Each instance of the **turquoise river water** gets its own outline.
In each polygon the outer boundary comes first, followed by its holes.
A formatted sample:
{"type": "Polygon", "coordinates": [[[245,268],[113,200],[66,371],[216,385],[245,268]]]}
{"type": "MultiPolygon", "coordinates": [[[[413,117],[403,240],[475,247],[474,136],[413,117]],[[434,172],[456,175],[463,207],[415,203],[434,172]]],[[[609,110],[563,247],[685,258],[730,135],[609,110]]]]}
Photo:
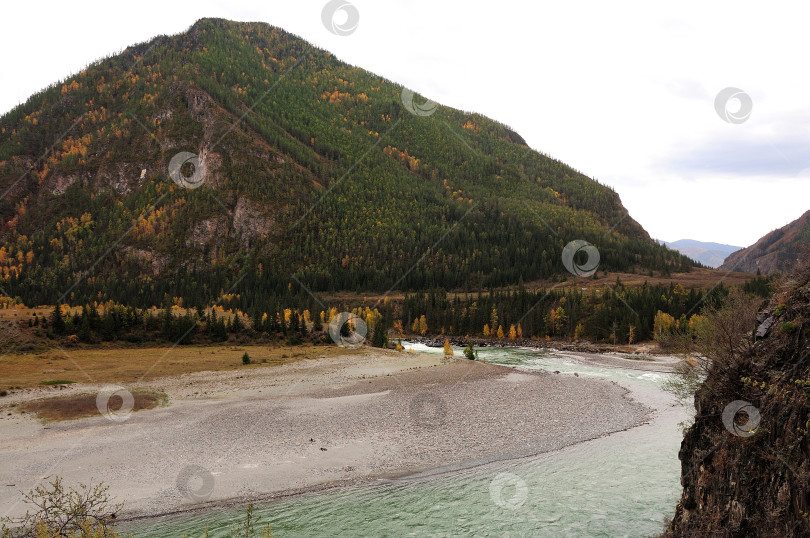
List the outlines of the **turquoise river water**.
{"type": "MultiPolygon", "coordinates": [[[[663,517],[672,514],[680,493],[680,467],[677,455],[682,437],[679,423],[687,419],[687,410],[673,406],[672,398],[660,388],[667,374],[588,365],[555,352],[500,348],[481,348],[478,359],[521,369],[540,369],[614,381],[630,390],[633,398],[656,410],[648,424],[527,459],[489,464],[485,466],[437,475],[428,475],[293,497],[257,506],[254,513],[262,524],[270,523],[274,536],[570,536],[654,536],[663,530],[663,517]]],[[[208,513],[196,513],[132,522],[118,529],[137,537],[202,536],[208,527],[210,537],[231,536],[244,516],[244,507],[208,513]]],[[[417,344],[407,344],[418,351],[441,353],[441,349],[433,349],[417,344]]]]}

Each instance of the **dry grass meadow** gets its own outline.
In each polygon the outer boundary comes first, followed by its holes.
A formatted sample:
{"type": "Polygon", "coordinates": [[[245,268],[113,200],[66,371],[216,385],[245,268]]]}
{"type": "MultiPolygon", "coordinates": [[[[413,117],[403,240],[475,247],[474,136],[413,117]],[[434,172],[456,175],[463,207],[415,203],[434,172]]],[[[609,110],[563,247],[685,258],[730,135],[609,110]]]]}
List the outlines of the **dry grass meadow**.
{"type": "Polygon", "coordinates": [[[0,357],[0,389],[29,388],[60,381],[70,381],[78,383],[137,383],[192,372],[258,368],[313,358],[339,355],[353,352],[336,346],[324,346],[304,345],[296,347],[259,345],[224,345],[203,346],[176,346],[124,348],[108,346],[85,348],[52,349],[39,353],[10,353],[0,357]],[[246,366],[242,364],[242,357],[245,352],[249,354],[252,364],[246,366]]]}

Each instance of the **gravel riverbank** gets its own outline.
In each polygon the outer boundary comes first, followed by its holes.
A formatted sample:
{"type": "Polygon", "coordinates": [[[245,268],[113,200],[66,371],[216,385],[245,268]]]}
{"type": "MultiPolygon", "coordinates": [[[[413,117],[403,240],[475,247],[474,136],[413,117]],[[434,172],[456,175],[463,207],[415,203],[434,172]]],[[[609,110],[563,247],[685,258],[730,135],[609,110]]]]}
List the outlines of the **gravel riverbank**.
{"type": "MultiPolygon", "coordinates": [[[[361,349],[355,354],[238,371],[202,372],[147,383],[141,387],[165,392],[169,397],[169,406],[131,414],[122,422],[98,417],[44,425],[26,416],[3,414],[0,424],[0,514],[17,515],[25,511],[18,491],[34,488],[44,478],[60,475],[70,484],[104,481],[116,498],[126,502],[123,517],[140,517],[274,496],[413,473],[448,466],[465,466],[547,452],[641,424],[648,419],[648,408],[626,397],[627,391],[614,383],[539,372],[520,372],[513,369],[439,355],[361,349]]],[[[99,391],[99,386],[73,386],[70,391],[99,391]]],[[[36,388],[20,398],[42,397],[36,388]]]]}

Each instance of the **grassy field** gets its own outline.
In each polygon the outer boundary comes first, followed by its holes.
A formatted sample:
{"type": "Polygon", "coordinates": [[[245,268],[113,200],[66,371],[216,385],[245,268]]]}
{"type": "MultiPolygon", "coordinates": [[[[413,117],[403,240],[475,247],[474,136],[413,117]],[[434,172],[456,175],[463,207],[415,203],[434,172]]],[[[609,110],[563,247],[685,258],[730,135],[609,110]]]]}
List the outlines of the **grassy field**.
{"type": "Polygon", "coordinates": [[[0,356],[0,389],[23,388],[33,387],[58,381],[70,381],[80,383],[134,383],[192,372],[256,368],[283,364],[316,357],[333,356],[355,352],[335,346],[318,346],[306,345],[293,347],[258,345],[213,345],[209,346],[195,346],[124,348],[101,346],[93,348],[70,348],[63,351],[55,349],[37,354],[26,354],[14,353],[0,356]],[[242,364],[242,357],[245,352],[249,354],[252,364],[246,366],[242,364]]]}

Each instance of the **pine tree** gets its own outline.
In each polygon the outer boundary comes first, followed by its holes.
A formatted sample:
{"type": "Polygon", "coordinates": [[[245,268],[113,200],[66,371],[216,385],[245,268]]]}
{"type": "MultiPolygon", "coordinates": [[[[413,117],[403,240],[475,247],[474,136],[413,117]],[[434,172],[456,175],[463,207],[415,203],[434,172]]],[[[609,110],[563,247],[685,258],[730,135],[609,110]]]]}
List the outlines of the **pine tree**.
{"type": "Polygon", "coordinates": [[[61,335],[65,333],[66,326],[61,310],[61,304],[57,303],[54,309],[52,316],[51,323],[54,333],[58,335],[61,335]]]}
{"type": "Polygon", "coordinates": [[[223,317],[215,318],[213,329],[214,338],[219,341],[226,341],[228,338],[228,328],[227,328],[223,317]]]}
{"type": "Polygon", "coordinates": [[[371,343],[373,347],[383,348],[387,346],[388,343],[387,332],[381,320],[373,325],[372,341],[371,343]]]}
{"type": "Polygon", "coordinates": [[[91,302],[89,310],[89,320],[91,329],[95,331],[101,328],[101,319],[96,306],[95,302],[91,302]]]}
{"type": "Polygon", "coordinates": [[[107,341],[115,340],[116,335],[116,330],[115,321],[114,317],[111,312],[105,310],[105,314],[102,319],[102,338],[107,341]]]}
{"type": "Polygon", "coordinates": [[[290,315],[289,322],[289,331],[294,333],[297,332],[301,332],[300,323],[300,319],[297,311],[293,311],[290,315]]]}
{"type": "Polygon", "coordinates": [[[209,333],[214,335],[217,322],[217,317],[216,310],[212,309],[208,317],[207,328],[209,333]]]}
{"type": "Polygon", "coordinates": [[[163,323],[162,333],[165,338],[171,340],[173,339],[173,319],[174,317],[171,310],[171,308],[168,304],[164,309],[162,316],[162,325],[163,323]]]}
{"type": "Polygon", "coordinates": [[[79,330],[77,335],[79,339],[83,342],[88,343],[92,343],[92,334],[90,324],[90,318],[86,311],[83,310],[79,326],[79,330]]]}

